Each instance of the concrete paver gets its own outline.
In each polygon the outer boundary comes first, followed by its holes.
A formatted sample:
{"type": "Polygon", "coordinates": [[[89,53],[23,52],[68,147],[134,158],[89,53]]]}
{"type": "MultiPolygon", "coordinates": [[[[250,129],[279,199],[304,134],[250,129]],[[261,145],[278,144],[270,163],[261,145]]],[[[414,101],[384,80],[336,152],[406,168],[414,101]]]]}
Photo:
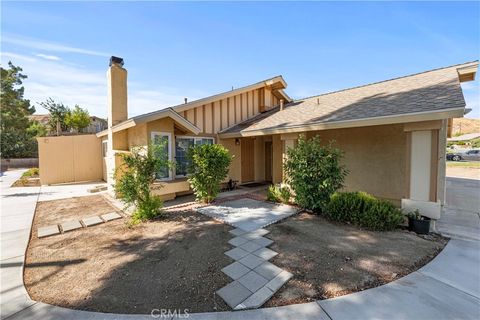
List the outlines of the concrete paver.
{"type": "Polygon", "coordinates": [[[252,292],[253,293],[254,293],[264,286],[268,281],[268,280],[261,276],[257,273],[253,271],[251,271],[246,274],[238,279],[237,281],[252,292]]]}
{"type": "Polygon", "coordinates": [[[255,268],[264,262],[265,262],[265,260],[254,255],[250,254],[246,255],[246,256],[239,260],[239,262],[248,267],[251,269],[253,269],[255,268]]]}
{"type": "Polygon", "coordinates": [[[217,294],[232,308],[234,308],[253,293],[246,288],[237,281],[234,281],[217,291],[217,294]]]}
{"type": "Polygon", "coordinates": [[[241,303],[242,304],[237,305],[235,309],[239,310],[242,309],[247,309],[258,308],[262,306],[266,301],[270,299],[270,297],[275,293],[266,287],[263,287],[257,291],[241,303]]]}
{"type": "Polygon", "coordinates": [[[268,260],[269,260],[277,255],[278,255],[278,253],[268,248],[262,248],[252,253],[253,254],[263,259],[268,260]]]}
{"type": "Polygon", "coordinates": [[[37,231],[37,234],[39,238],[55,235],[60,233],[60,231],[58,227],[58,225],[50,225],[52,226],[39,227],[37,231]]]}
{"type": "Polygon", "coordinates": [[[252,241],[257,244],[261,246],[261,247],[265,247],[270,245],[274,242],[272,240],[264,237],[260,237],[258,238],[252,240],[252,241]]]}
{"type": "Polygon", "coordinates": [[[119,219],[123,217],[119,214],[115,212],[111,212],[113,213],[109,213],[102,215],[101,214],[101,218],[105,221],[109,221],[119,219]]]}
{"type": "Polygon", "coordinates": [[[262,246],[252,241],[249,241],[245,243],[238,247],[250,253],[256,251],[261,248],[262,248],[262,246]]]}
{"type": "Polygon", "coordinates": [[[264,262],[264,263],[254,269],[254,271],[260,275],[268,280],[272,280],[274,278],[284,270],[280,268],[273,264],[269,262],[264,262]]]}
{"type": "Polygon", "coordinates": [[[79,221],[77,220],[72,220],[68,221],[61,223],[61,225],[63,232],[67,232],[82,228],[83,227],[79,221]]]}
{"type": "Polygon", "coordinates": [[[246,231],[238,228],[236,228],[231,230],[228,232],[235,236],[239,236],[244,234],[247,233],[246,231]]]}
{"type": "Polygon", "coordinates": [[[91,226],[97,225],[105,222],[99,217],[97,216],[91,216],[89,217],[83,218],[82,221],[83,224],[88,227],[91,226]]]}
{"type": "Polygon", "coordinates": [[[238,279],[250,271],[251,270],[239,262],[235,262],[223,268],[221,271],[227,275],[234,280],[238,279]]]}
{"type": "Polygon", "coordinates": [[[249,240],[244,238],[240,236],[238,236],[228,241],[228,243],[234,246],[239,246],[249,241],[249,240]]]}
{"type": "Polygon", "coordinates": [[[226,255],[235,260],[239,260],[248,255],[249,253],[246,251],[242,249],[237,247],[224,253],[226,254],[226,255]]]}
{"type": "Polygon", "coordinates": [[[267,287],[274,292],[278,291],[293,275],[289,272],[285,270],[281,272],[274,278],[267,283],[266,286],[267,287]]]}

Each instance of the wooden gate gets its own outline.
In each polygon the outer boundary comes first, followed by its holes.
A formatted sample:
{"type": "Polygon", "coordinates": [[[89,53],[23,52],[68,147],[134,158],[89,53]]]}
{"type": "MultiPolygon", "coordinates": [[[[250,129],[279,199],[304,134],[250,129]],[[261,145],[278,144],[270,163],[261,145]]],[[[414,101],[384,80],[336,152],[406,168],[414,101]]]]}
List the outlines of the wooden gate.
{"type": "Polygon", "coordinates": [[[98,181],[102,180],[103,174],[103,164],[101,144],[101,140],[93,134],[87,135],[62,136],[54,137],[44,137],[38,138],[40,180],[42,184],[50,184],[76,182],[91,181],[98,181]]]}

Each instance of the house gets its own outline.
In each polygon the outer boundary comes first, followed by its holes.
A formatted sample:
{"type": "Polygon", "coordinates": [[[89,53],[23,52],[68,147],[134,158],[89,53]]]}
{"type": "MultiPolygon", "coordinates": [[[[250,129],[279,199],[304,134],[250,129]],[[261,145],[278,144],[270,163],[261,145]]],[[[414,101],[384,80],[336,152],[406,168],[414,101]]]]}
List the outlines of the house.
{"type": "MultiPolygon", "coordinates": [[[[71,158],[75,166],[87,161],[96,161],[89,166],[101,173],[110,187],[114,184],[113,173],[122,162],[119,153],[128,152],[133,146],[145,146],[151,143],[165,142],[169,159],[178,163],[175,169],[157,172],[158,182],[165,186],[155,192],[167,200],[191,191],[186,178],[185,155],[189,146],[207,143],[223,144],[234,156],[228,178],[243,184],[251,182],[281,182],[283,177],[282,164],[287,148],[295,146],[300,134],[308,138],[318,134],[324,143],[334,140],[337,146],[345,152],[344,162],[349,172],[346,182],[345,190],[362,190],[392,202],[408,210],[419,208],[423,214],[436,219],[440,217],[441,207],[445,200],[445,152],[449,119],[462,117],[466,109],[460,82],[473,80],[477,71],[478,61],[451,66],[393,79],[296,100],[291,99],[285,92],[287,84],[281,75],[243,87],[194,101],[129,118],[127,102],[127,73],[121,58],[112,57],[107,73],[108,87],[108,129],[97,133],[98,141],[88,150],[75,146],[71,158]],[[98,159],[103,159],[103,164],[98,163],[94,154],[100,149],[98,159]]],[[[50,143],[50,151],[54,141],[39,141],[40,151],[50,143]]],[[[70,142],[62,142],[64,150],[55,154],[63,156],[70,142]]],[[[56,159],[55,169],[67,161],[56,159]]],[[[79,174],[86,169],[78,169],[79,174]]]]}

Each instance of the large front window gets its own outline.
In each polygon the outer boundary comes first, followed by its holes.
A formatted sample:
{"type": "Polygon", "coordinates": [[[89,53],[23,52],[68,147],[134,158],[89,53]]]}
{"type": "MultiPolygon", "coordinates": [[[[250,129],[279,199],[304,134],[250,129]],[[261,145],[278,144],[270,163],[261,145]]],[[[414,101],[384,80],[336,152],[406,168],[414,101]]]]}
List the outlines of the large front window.
{"type": "MultiPolygon", "coordinates": [[[[164,157],[168,160],[171,160],[172,156],[171,155],[171,133],[156,132],[152,132],[151,136],[152,140],[152,144],[162,147],[160,149],[155,151],[162,153],[159,157],[164,157]]],[[[156,178],[160,180],[167,180],[171,178],[171,172],[167,166],[164,166],[158,170],[156,174],[156,178]]]]}
{"type": "Polygon", "coordinates": [[[214,139],[209,137],[193,137],[177,136],[175,140],[176,175],[178,177],[183,177],[187,175],[188,161],[187,157],[187,153],[189,148],[195,145],[210,144],[214,144],[214,139]]]}

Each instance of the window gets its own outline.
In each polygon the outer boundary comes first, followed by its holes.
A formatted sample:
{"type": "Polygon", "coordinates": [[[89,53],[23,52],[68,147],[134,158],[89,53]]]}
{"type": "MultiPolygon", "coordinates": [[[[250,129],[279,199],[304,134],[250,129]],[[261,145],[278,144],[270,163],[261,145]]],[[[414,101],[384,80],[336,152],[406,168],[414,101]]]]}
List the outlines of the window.
{"type": "Polygon", "coordinates": [[[107,155],[107,150],[108,152],[107,145],[108,141],[107,140],[103,140],[102,143],[102,156],[105,158],[107,155]]]}
{"type": "Polygon", "coordinates": [[[187,175],[188,161],[187,156],[187,152],[189,148],[195,145],[210,144],[214,144],[214,139],[207,137],[191,137],[177,136],[175,140],[176,175],[178,177],[183,177],[187,175]]]}
{"type": "MultiPolygon", "coordinates": [[[[172,157],[171,150],[171,133],[156,132],[152,132],[151,135],[152,144],[157,145],[163,145],[163,149],[158,151],[167,155],[167,159],[171,161],[172,157]]],[[[165,167],[160,168],[156,174],[156,179],[162,180],[166,180],[171,179],[171,172],[167,166],[163,166],[165,167]]]]}

